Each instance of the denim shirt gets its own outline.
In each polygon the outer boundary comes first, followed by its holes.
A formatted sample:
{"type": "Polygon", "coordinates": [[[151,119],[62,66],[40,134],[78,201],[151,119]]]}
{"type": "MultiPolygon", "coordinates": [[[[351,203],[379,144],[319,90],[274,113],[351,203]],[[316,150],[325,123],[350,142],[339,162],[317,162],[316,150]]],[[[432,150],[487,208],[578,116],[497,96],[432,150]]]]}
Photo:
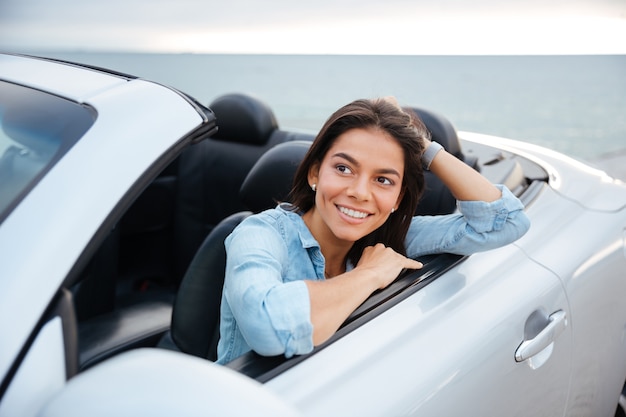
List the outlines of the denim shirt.
{"type": "MultiPolygon", "coordinates": [[[[225,240],[227,256],[225,280],[221,306],[220,339],[218,345],[218,363],[226,363],[251,350],[266,356],[283,354],[287,357],[311,352],[313,348],[313,329],[310,319],[310,300],[305,280],[324,280],[325,261],[319,246],[302,219],[301,214],[282,205],[245,219],[225,240]]],[[[446,252],[465,255],[502,246],[515,241],[528,230],[530,223],[523,210],[523,205],[506,187],[498,185],[503,195],[500,199],[490,203],[478,201],[458,201],[459,212],[448,215],[414,217],[407,234],[406,243],[407,255],[413,259],[423,255],[446,252]]]]}

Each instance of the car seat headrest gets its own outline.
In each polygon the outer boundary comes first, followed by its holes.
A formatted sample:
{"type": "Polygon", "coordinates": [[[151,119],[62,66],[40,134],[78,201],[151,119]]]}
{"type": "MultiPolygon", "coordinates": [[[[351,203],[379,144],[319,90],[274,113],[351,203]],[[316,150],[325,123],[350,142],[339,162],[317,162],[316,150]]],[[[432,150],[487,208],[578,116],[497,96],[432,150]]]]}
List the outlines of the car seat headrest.
{"type": "Polygon", "coordinates": [[[463,159],[462,151],[459,139],[456,130],[449,120],[438,114],[426,109],[415,107],[408,107],[404,109],[414,112],[422,121],[430,132],[432,140],[437,142],[443,146],[446,150],[448,152],[454,155],[459,159],[463,159]]]}
{"type": "Polygon", "coordinates": [[[259,212],[274,207],[280,202],[284,202],[291,190],[295,173],[300,163],[303,159],[311,144],[309,141],[292,141],[278,144],[263,154],[249,172],[240,189],[240,197],[244,205],[254,212],[259,212]]]}
{"type": "Polygon", "coordinates": [[[267,104],[256,98],[248,95],[240,94],[227,94],[215,99],[209,106],[216,116],[218,132],[212,137],[216,139],[260,145],[265,144],[271,135],[278,127],[276,119],[271,109],[267,104]]]}
{"type": "MultiPolygon", "coordinates": [[[[416,107],[409,107],[404,109],[414,112],[422,121],[431,134],[431,139],[442,145],[446,151],[459,159],[468,163],[467,159],[463,154],[461,146],[456,130],[448,119],[432,111],[416,107]]],[[[449,214],[454,212],[456,208],[456,200],[454,196],[441,180],[430,171],[424,171],[425,177],[426,189],[421,200],[416,210],[415,214],[420,215],[430,215],[449,214]]]]}

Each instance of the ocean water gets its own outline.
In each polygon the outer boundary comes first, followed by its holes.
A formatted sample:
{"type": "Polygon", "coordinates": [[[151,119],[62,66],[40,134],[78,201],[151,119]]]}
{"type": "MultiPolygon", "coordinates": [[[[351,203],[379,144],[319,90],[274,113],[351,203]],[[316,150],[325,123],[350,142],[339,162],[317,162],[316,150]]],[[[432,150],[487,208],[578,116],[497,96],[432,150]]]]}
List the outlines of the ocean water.
{"type": "Polygon", "coordinates": [[[246,55],[47,52],[40,54],[109,68],[166,84],[186,92],[206,104],[224,93],[239,92],[252,94],[267,102],[274,111],[281,127],[317,130],[331,113],[342,105],[357,98],[384,96],[395,96],[401,104],[423,107],[446,116],[458,130],[497,135],[539,144],[583,160],[594,160],[607,154],[623,152],[626,148],[626,55],[610,56],[354,56],[318,55],[246,55]]]}

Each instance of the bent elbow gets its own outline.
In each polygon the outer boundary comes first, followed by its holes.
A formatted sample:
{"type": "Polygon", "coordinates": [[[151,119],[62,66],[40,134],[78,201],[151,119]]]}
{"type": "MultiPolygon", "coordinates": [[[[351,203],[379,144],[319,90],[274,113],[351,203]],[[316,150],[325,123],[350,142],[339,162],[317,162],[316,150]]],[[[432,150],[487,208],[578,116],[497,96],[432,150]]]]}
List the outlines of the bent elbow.
{"type": "Polygon", "coordinates": [[[514,242],[526,234],[530,228],[531,224],[530,218],[528,216],[525,212],[520,210],[517,214],[515,218],[514,223],[515,236],[513,240],[514,242]]]}
{"type": "Polygon", "coordinates": [[[263,331],[259,331],[259,328],[255,329],[255,334],[246,338],[250,348],[260,355],[265,356],[272,356],[283,355],[288,358],[296,355],[308,353],[313,350],[312,327],[304,325],[297,329],[277,331],[271,327],[263,331]]]}
{"type": "Polygon", "coordinates": [[[259,339],[253,340],[252,343],[249,343],[251,349],[257,353],[262,356],[273,356],[282,355],[285,351],[285,347],[277,338],[269,338],[259,339]]]}

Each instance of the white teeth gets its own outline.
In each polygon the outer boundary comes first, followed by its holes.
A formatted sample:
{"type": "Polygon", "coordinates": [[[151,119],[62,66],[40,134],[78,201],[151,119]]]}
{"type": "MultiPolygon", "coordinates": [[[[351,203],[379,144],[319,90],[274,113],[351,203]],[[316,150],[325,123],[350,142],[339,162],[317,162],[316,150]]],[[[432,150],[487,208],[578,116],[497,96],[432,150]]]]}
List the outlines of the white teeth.
{"type": "Polygon", "coordinates": [[[350,217],[361,219],[366,217],[368,214],[364,212],[357,211],[343,207],[339,207],[340,212],[350,217]]]}

